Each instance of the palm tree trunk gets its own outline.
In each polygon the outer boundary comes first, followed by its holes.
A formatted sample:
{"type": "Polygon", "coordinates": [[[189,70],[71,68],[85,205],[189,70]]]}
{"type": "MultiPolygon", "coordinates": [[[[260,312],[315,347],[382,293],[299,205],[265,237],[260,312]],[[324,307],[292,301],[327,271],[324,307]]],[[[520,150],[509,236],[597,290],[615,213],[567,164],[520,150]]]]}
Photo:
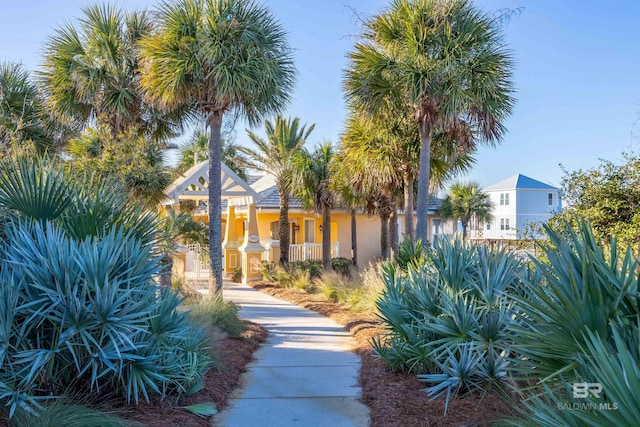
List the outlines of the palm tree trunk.
{"type": "Polygon", "coordinates": [[[389,217],[389,244],[391,252],[390,257],[398,253],[398,224],[397,209],[395,205],[389,217]]]}
{"type": "Polygon", "coordinates": [[[323,204],[322,217],[323,226],[322,233],[322,247],[323,267],[325,271],[329,271],[332,269],[331,254],[331,214],[330,207],[327,203],[323,204]]]}
{"type": "Polygon", "coordinates": [[[289,238],[289,222],[288,218],[289,200],[289,193],[283,189],[279,189],[280,201],[279,231],[280,249],[280,254],[279,263],[282,265],[286,264],[289,260],[289,247],[290,243],[289,238]]]}
{"type": "Polygon", "coordinates": [[[463,236],[463,241],[466,241],[467,239],[467,234],[468,222],[462,222],[463,236]]]}
{"type": "Polygon", "coordinates": [[[161,274],[159,278],[160,286],[167,289],[171,289],[172,285],[172,276],[173,258],[170,254],[165,254],[161,260],[162,270],[161,274]]]}
{"type": "Polygon", "coordinates": [[[209,212],[209,250],[210,262],[209,285],[211,293],[221,293],[222,289],[222,264],[221,201],[221,141],[222,111],[218,111],[208,114],[207,123],[210,129],[209,154],[209,184],[208,188],[209,192],[208,196],[209,212]]]}
{"type": "Polygon", "coordinates": [[[380,214],[381,226],[381,235],[380,239],[381,251],[381,256],[384,260],[389,258],[389,213],[385,212],[380,214]]]}
{"type": "Polygon", "coordinates": [[[351,248],[352,262],[355,268],[357,266],[357,225],[356,210],[352,208],[351,213],[351,248]]]}
{"type": "Polygon", "coordinates": [[[405,205],[404,209],[405,213],[405,228],[404,230],[405,238],[413,240],[415,236],[414,235],[414,218],[413,214],[414,210],[414,174],[405,171],[403,176],[404,184],[404,199],[405,205]]]}
{"type": "Polygon", "coordinates": [[[416,238],[422,241],[422,246],[426,248],[429,244],[428,239],[428,218],[427,220],[429,201],[430,169],[430,155],[432,136],[432,130],[431,125],[424,123],[419,126],[419,134],[421,143],[420,154],[420,163],[418,177],[418,188],[417,213],[416,238]]]}

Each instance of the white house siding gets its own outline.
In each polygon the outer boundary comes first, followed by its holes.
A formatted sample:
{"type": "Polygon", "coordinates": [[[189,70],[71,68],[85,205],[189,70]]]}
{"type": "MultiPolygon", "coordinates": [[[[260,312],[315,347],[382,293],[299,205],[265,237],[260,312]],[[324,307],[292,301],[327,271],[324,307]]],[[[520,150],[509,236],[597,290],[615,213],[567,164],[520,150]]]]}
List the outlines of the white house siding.
{"type": "Polygon", "coordinates": [[[471,232],[471,239],[514,240],[530,236],[530,227],[532,223],[540,224],[545,222],[562,208],[558,189],[524,176],[517,175],[489,187],[484,190],[489,196],[493,207],[492,211],[493,219],[489,224],[488,230],[486,223],[471,232]],[[522,188],[525,184],[541,188],[522,188]],[[549,205],[549,194],[553,196],[549,205]],[[509,225],[508,231],[502,227],[506,228],[507,221],[509,225]]]}

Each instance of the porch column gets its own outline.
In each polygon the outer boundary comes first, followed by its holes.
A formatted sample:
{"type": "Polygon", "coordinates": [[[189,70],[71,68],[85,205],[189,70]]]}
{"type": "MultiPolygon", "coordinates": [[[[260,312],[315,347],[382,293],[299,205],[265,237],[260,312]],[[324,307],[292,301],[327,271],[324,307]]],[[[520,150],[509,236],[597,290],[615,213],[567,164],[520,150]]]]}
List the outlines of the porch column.
{"type": "Polygon", "coordinates": [[[255,204],[248,205],[248,215],[247,219],[248,225],[245,231],[243,244],[238,249],[242,256],[242,263],[243,283],[260,279],[260,272],[262,256],[264,248],[260,243],[255,204]]]}
{"type": "Polygon", "coordinates": [[[231,277],[235,269],[241,267],[241,258],[239,250],[240,242],[238,241],[235,211],[235,206],[232,205],[228,205],[227,219],[225,233],[225,238],[223,243],[225,263],[225,272],[227,277],[231,277]]]}

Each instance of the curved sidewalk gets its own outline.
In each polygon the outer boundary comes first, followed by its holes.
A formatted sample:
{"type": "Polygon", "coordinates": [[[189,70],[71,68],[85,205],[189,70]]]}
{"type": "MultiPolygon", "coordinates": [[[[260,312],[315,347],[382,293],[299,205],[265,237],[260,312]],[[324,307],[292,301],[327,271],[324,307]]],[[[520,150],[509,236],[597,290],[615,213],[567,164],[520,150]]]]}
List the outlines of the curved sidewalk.
{"type": "Polygon", "coordinates": [[[256,360],[251,363],[242,378],[243,387],[235,393],[228,408],[216,417],[215,425],[227,427],[277,427],[300,426],[363,427],[369,425],[368,408],[359,401],[361,391],[357,382],[361,359],[350,351],[353,345],[352,337],[345,329],[326,317],[292,304],[259,292],[248,286],[230,283],[225,283],[223,294],[226,299],[241,304],[240,317],[260,324],[269,331],[269,338],[255,354],[256,360]]]}

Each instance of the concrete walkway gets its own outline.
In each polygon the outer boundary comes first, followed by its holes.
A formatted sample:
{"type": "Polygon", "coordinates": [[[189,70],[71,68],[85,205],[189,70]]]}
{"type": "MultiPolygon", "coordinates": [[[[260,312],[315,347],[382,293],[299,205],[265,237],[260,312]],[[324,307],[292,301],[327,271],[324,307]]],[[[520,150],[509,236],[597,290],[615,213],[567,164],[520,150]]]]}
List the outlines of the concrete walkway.
{"type": "Polygon", "coordinates": [[[360,389],[357,382],[361,359],[350,351],[353,344],[352,338],[345,329],[326,317],[292,304],[259,292],[248,286],[225,282],[224,297],[241,305],[240,317],[260,324],[269,331],[269,338],[255,354],[256,360],[248,366],[248,371],[242,377],[242,388],[234,394],[227,410],[216,416],[215,425],[229,427],[259,427],[320,426],[342,427],[369,426],[368,408],[359,401],[360,389]]]}

